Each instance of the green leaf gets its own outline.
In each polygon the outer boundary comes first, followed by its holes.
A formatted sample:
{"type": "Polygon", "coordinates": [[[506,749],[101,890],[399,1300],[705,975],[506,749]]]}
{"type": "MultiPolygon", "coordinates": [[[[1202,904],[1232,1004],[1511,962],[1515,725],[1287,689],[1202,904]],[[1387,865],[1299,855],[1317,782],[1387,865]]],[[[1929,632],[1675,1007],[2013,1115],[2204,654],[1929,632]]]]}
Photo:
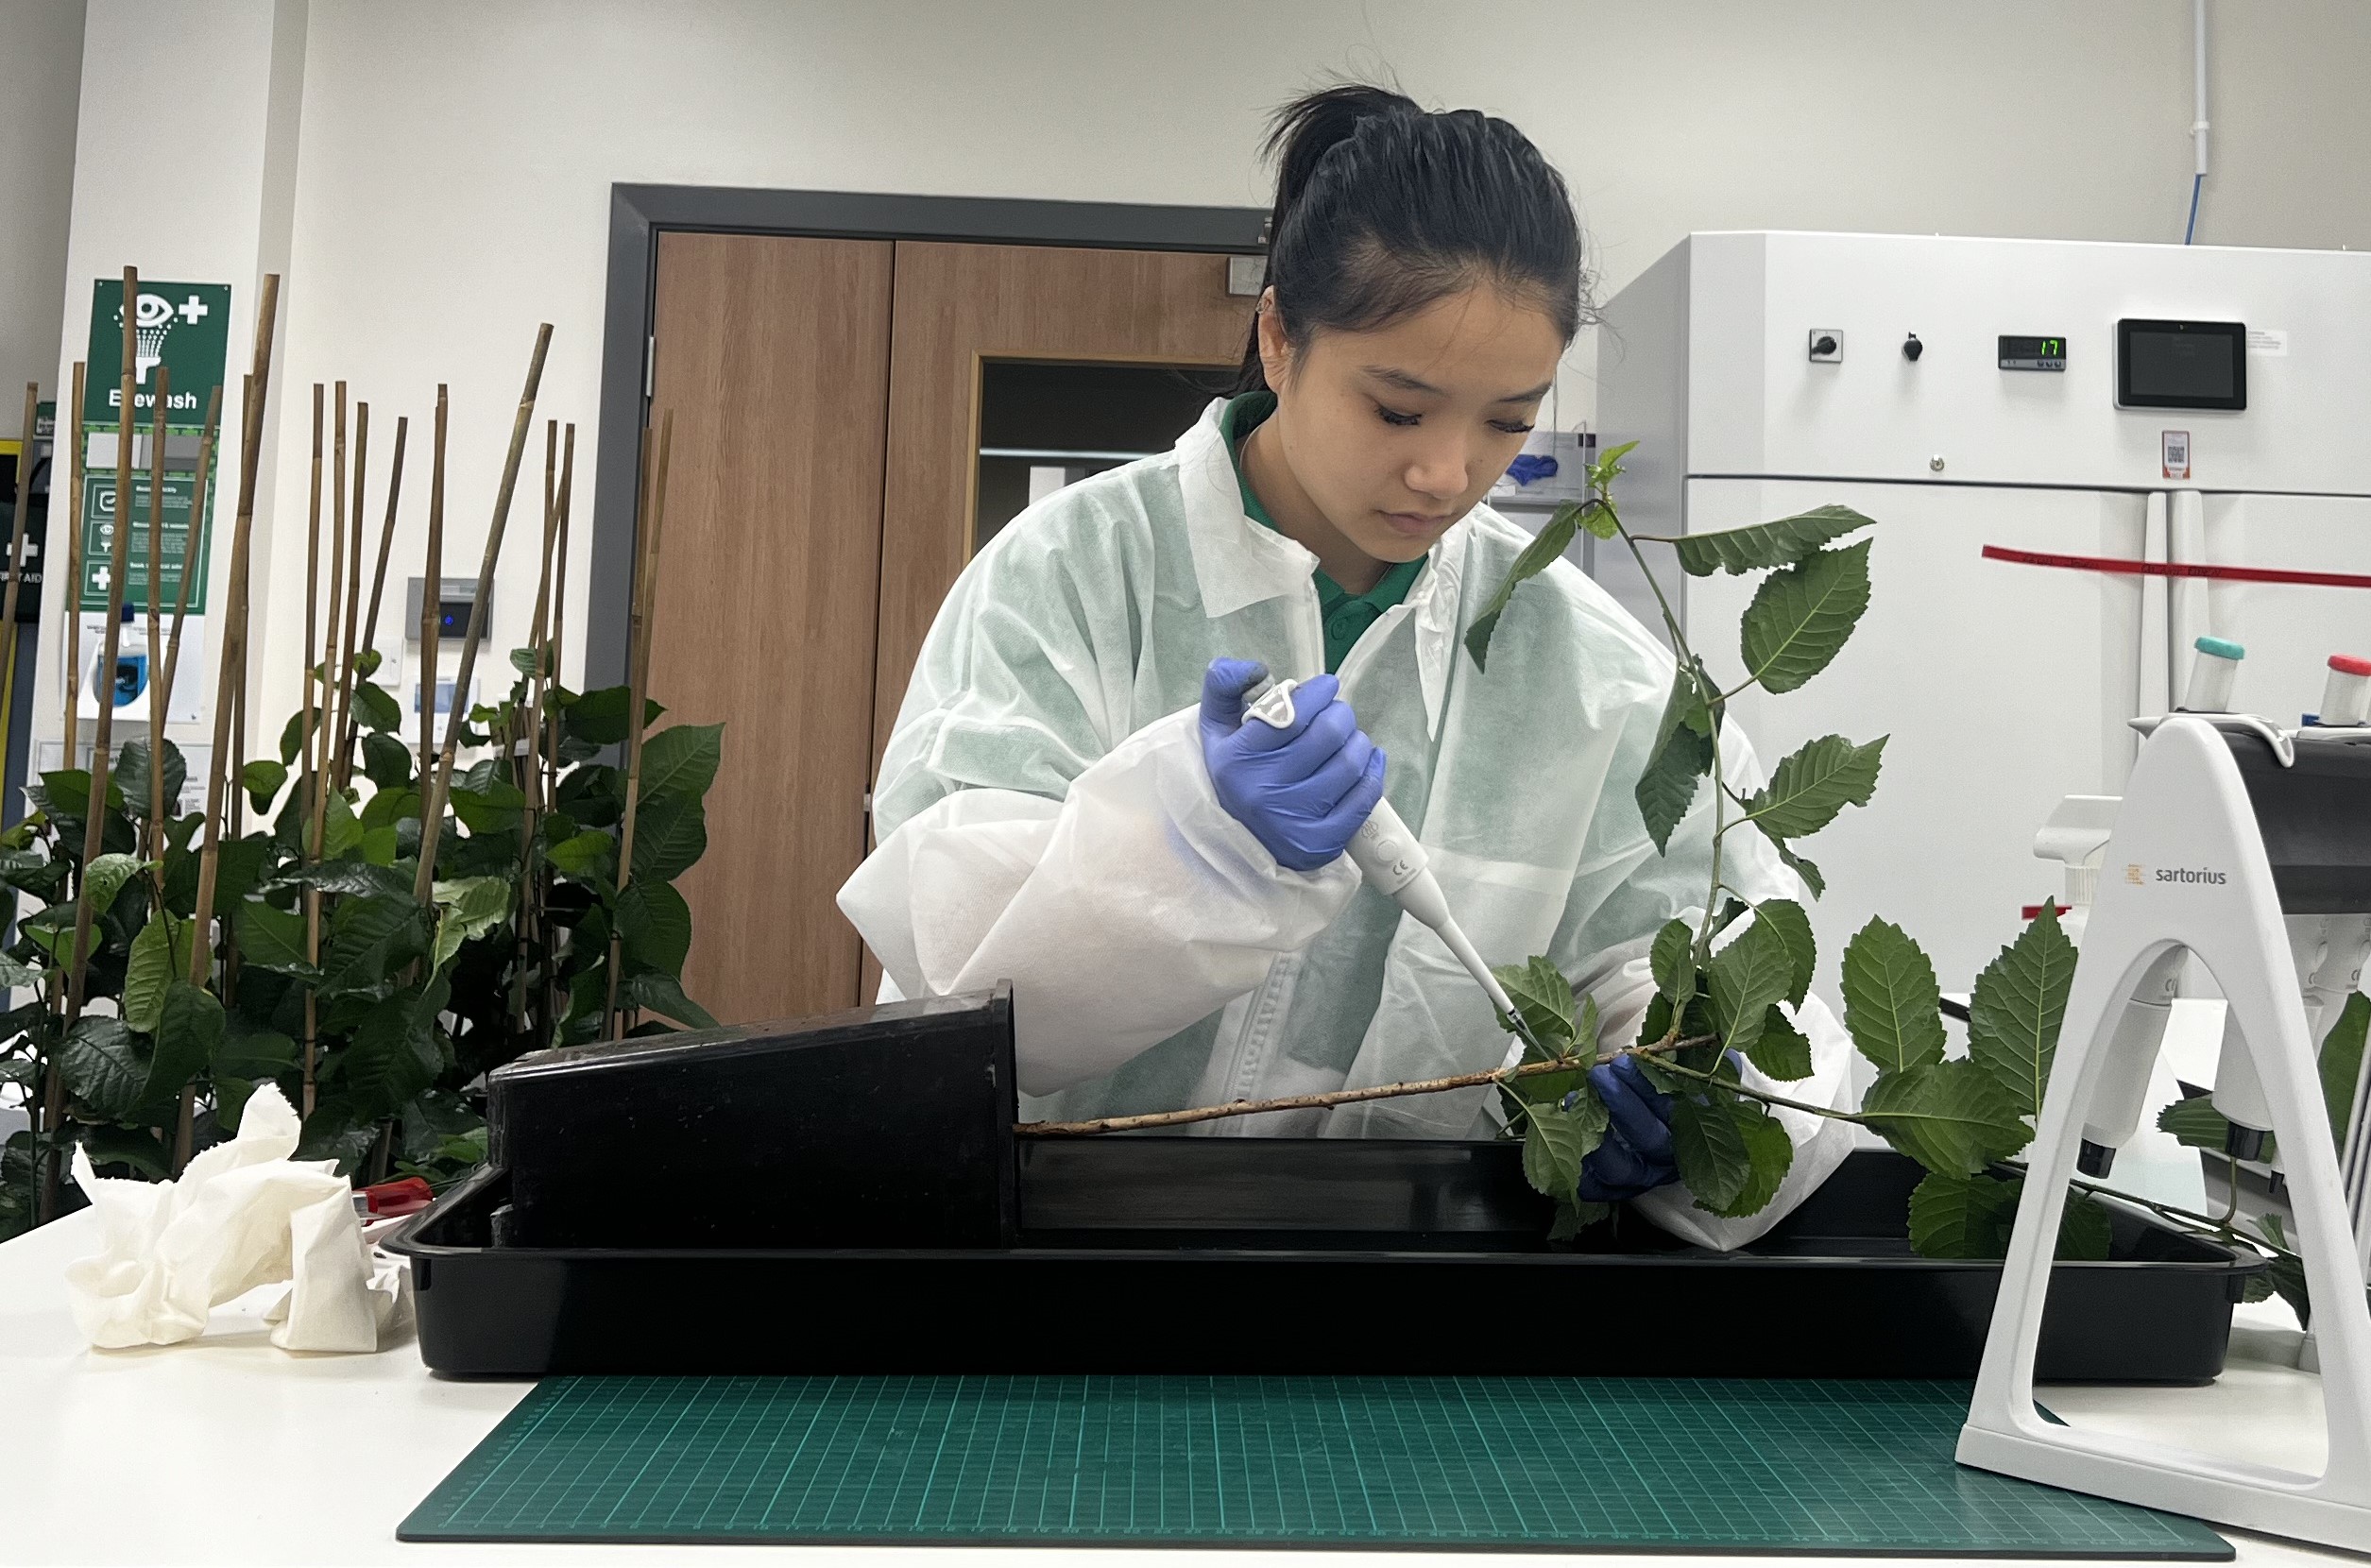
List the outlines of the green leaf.
{"type": "Polygon", "coordinates": [[[1782,934],[1771,926],[1757,919],[1712,956],[1708,968],[1717,1027],[1728,1048],[1750,1054],[1773,1006],[1786,996],[1793,980],[1794,960],[1782,934]]]}
{"type": "Polygon", "coordinates": [[[1712,737],[1713,720],[1697,676],[1684,664],[1676,671],[1673,688],[1659,722],[1655,741],[1633,792],[1644,822],[1659,852],[1665,850],[1671,833],[1686,815],[1703,777],[1713,766],[1715,743],[1712,737]]]}
{"type": "Polygon", "coordinates": [[[351,700],[355,720],[363,730],[382,733],[397,731],[402,724],[401,707],[394,695],[374,682],[364,680],[354,684],[351,700]]]}
{"type": "Polygon", "coordinates": [[[1672,1097],[1674,1153],[1680,1177],[1700,1205],[1716,1214],[1725,1213],[1737,1202],[1753,1177],[1753,1160],[1733,1096],[1708,1099],[1690,1095],[1672,1097]]]}
{"type": "Polygon", "coordinates": [[[1893,1146],[1931,1170],[1971,1176],[2025,1147],[2032,1132],[2007,1096],[1983,1069],[1965,1059],[1926,1063],[1904,1070],[1881,1072],[1863,1099],[1863,1116],[1893,1146]]]}
{"type": "Polygon", "coordinates": [[[1794,1082],[1809,1077],[1814,1069],[1810,1043],[1780,1007],[1773,1005],[1768,1011],[1755,1043],[1746,1051],[1752,1064],[1769,1078],[1781,1082],[1794,1082]]]}
{"type": "Polygon", "coordinates": [[[374,1121],[397,1110],[433,1083],[444,1065],[435,1035],[435,1018],[449,999],[449,988],[440,978],[424,992],[417,987],[401,991],[369,1011],[337,1059],[337,1083],[360,1119],[374,1121]]]}
{"type": "Polygon", "coordinates": [[[1756,906],[1756,922],[1774,928],[1783,944],[1793,965],[1793,979],[1784,999],[1793,1007],[1801,1007],[1817,965],[1817,945],[1807,913],[1800,904],[1791,899],[1774,897],[1756,906]]]}
{"type": "Polygon", "coordinates": [[[1601,495],[1609,489],[1613,479],[1625,471],[1621,460],[1640,444],[1636,439],[1619,445],[1605,452],[1587,469],[1589,489],[1601,495]]]}
{"type": "Polygon", "coordinates": [[[45,984],[50,970],[31,965],[0,952],[0,991],[23,987],[40,988],[45,984]]]}
{"type": "Polygon", "coordinates": [[[2098,1199],[2087,1193],[2070,1192],[2066,1202],[2055,1253],[2056,1259],[2073,1261],[2106,1261],[2110,1255],[2112,1248],[2112,1224],[2108,1210],[2098,1199]]]}
{"type": "Polygon", "coordinates": [[[471,769],[467,786],[457,779],[450,792],[450,802],[455,816],[475,834],[488,834],[519,827],[525,797],[514,783],[482,766],[471,769]]]}
{"type": "Polygon", "coordinates": [[[1573,542],[1584,508],[1601,509],[1594,500],[1585,503],[1568,502],[1559,506],[1543,527],[1517,556],[1507,576],[1497,587],[1466,635],[1464,645],[1479,670],[1486,670],[1489,648],[1497,623],[1519,585],[1543,571],[1564,554],[1573,542]]]}
{"type": "Polygon", "coordinates": [[[486,877],[435,884],[435,898],[440,910],[432,956],[432,967],[441,970],[460,949],[464,943],[481,936],[502,924],[509,916],[512,889],[505,878],[486,877]]]}
{"type": "Polygon", "coordinates": [[[578,833],[551,846],[546,853],[550,864],[563,876],[578,881],[606,882],[611,876],[617,842],[607,831],[589,830],[578,833]]]}
{"type": "Polygon", "coordinates": [[[2159,1129],[2173,1135],[2181,1145],[2222,1153],[2226,1150],[2230,1130],[2230,1122],[2214,1105],[2210,1094],[2201,1094],[2175,1100],[2160,1112],[2157,1124],[2159,1129]]]}
{"type": "Polygon", "coordinates": [[[287,766],[268,758],[259,758],[246,762],[241,773],[240,785],[247,792],[253,810],[260,814],[267,811],[280,790],[285,785],[289,773],[287,766]]]}
{"type": "Polygon", "coordinates": [[[1767,786],[1746,800],[1746,812],[1771,839],[1791,840],[1814,834],[1828,826],[1846,805],[1866,806],[1878,780],[1886,736],[1858,747],[1840,736],[1829,735],[1809,742],[1776,764],[1767,786]]]}
{"type": "Polygon", "coordinates": [[[376,648],[365,648],[355,656],[354,663],[357,674],[366,680],[376,673],[383,665],[384,657],[376,648]]]}
{"type": "Polygon", "coordinates": [[[364,804],[358,818],[366,832],[393,826],[406,818],[417,819],[420,811],[420,798],[417,789],[407,786],[382,788],[364,804]]]}
{"type": "Polygon", "coordinates": [[[637,812],[632,868],[633,878],[670,881],[696,863],[708,846],[704,807],[699,799],[667,795],[645,800],[637,812]]]}
{"type": "MultiPolygon", "coordinates": [[[[145,822],[149,816],[151,784],[148,744],[144,739],[127,741],[121,749],[111,778],[112,787],[121,791],[132,815],[145,822]]],[[[176,814],[180,793],[186,779],[186,764],[179,749],[168,740],[164,742],[162,792],[163,809],[168,816],[176,814]]]]}
{"type": "Polygon", "coordinates": [[[643,743],[640,786],[641,799],[647,804],[654,796],[672,795],[693,799],[703,796],[713,782],[721,762],[723,724],[705,725],[676,724],[647,738],[643,743]]]}
{"type": "Polygon", "coordinates": [[[411,785],[413,775],[413,751],[392,734],[372,732],[364,734],[361,741],[364,772],[380,793],[403,789],[411,785]]]}
{"type": "Polygon", "coordinates": [[[391,868],[398,858],[401,835],[397,827],[391,826],[365,829],[359,850],[362,861],[374,866],[391,868]]]}
{"type": "Polygon", "coordinates": [[[311,733],[305,724],[305,712],[300,706],[291,716],[283,727],[279,745],[280,758],[283,764],[293,765],[305,747],[311,733]]]}
{"type": "Polygon", "coordinates": [[[2325,1037],[2319,1054],[2319,1071],[2335,1145],[2343,1150],[2350,1126],[2357,1083],[2364,1052],[2367,1029],[2371,1029],[2371,997],[2359,991],[2349,994],[2342,1013],[2325,1037]]]}
{"type": "Polygon", "coordinates": [[[408,896],[361,895],[341,899],[331,923],[332,930],[327,949],[323,955],[318,988],[324,995],[376,989],[403,965],[429,949],[426,915],[408,896]]]}
{"type": "MultiPolygon", "coordinates": [[[[630,692],[627,687],[618,686],[585,692],[564,709],[563,727],[570,736],[602,746],[622,742],[627,735],[630,692]]],[[[644,722],[646,726],[667,711],[659,704],[645,698],[644,722]]]]}
{"type": "Polygon", "coordinates": [[[1725,1207],[1714,1208],[1698,1197],[1697,1203],[1725,1218],[1743,1218],[1760,1212],[1771,1202],[1791,1168],[1794,1145],[1784,1128],[1757,1102],[1741,1099],[1731,1107],[1749,1162],[1747,1178],[1730,1202],[1725,1207]]]}
{"type": "Polygon", "coordinates": [[[653,971],[648,971],[628,978],[622,985],[622,991],[633,1003],[692,1029],[707,1030],[720,1027],[711,1015],[684,994],[678,981],[673,977],[653,971]]]}
{"type": "Polygon", "coordinates": [[[1817,864],[1797,854],[1785,843],[1772,840],[1772,846],[1782,861],[1800,877],[1815,899],[1823,895],[1825,889],[1824,878],[1817,864]]]}
{"type": "Polygon", "coordinates": [[[83,892],[89,902],[94,919],[108,912],[121,890],[145,864],[137,856],[127,854],[105,854],[91,861],[84,877],[83,892]]]}
{"type": "Polygon", "coordinates": [[[169,1115],[183,1086],[206,1071],[224,1037],[226,1020],[222,1005],[211,993],[177,977],[170,981],[161,1006],[154,1052],[142,1102],[160,1117],[169,1115]]]}
{"type": "Polygon", "coordinates": [[[1577,1043],[1577,1001],[1567,980],[1547,958],[1535,956],[1523,964],[1496,966],[1493,971],[1527,1026],[1540,1041],[1553,1049],[1569,1049],[1577,1043]]]}
{"type": "Polygon", "coordinates": [[[513,669],[522,675],[533,677],[538,671],[540,663],[537,651],[532,648],[515,648],[510,650],[508,657],[513,669]]]}
{"type": "Polygon", "coordinates": [[[616,926],[622,941],[622,964],[626,971],[654,970],[679,978],[692,935],[691,912],[682,895],[668,883],[636,881],[618,896],[616,926]]]}
{"type": "Polygon", "coordinates": [[[1799,564],[1775,572],[1764,581],[1746,611],[1740,627],[1743,659],[1751,677],[1774,694],[1798,689],[1826,667],[1848,639],[1869,602],[1868,540],[1837,551],[1817,551],[1799,564]]]}
{"type": "Polygon", "coordinates": [[[1558,1200],[1575,1200],[1583,1160],[1602,1143],[1609,1120],[1606,1109],[1593,1093],[1582,1092],[1570,1111],[1554,1107],[1534,1108],[1527,1118],[1523,1158],[1525,1175],[1534,1189],[1558,1200]]]}
{"type": "Polygon", "coordinates": [[[82,1141],[94,1167],[121,1165],[128,1167],[140,1175],[158,1182],[167,1179],[171,1173],[165,1149],[152,1130],[116,1126],[94,1126],[87,1129],[82,1141]]]}
{"type": "Polygon", "coordinates": [[[233,909],[258,886],[275,847],[269,834],[257,833],[233,841],[225,841],[219,845],[215,908],[220,912],[233,909]]]}
{"type": "Polygon", "coordinates": [[[2021,1115],[2038,1116],[2052,1064],[2077,954],[2060,926],[2054,901],[2043,900],[2040,914],[1981,972],[1971,994],[1969,1027],[1970,1056],[2003,1088],[2021,1115]]]}
{"type": "Polygon", "coordinates": [[[1603,1202],[1575,1200],[1559,1202],[1546,1238],[1551,1241],[1567,1241],[1573,1239],[1587,1228],[1603,1222],[1612,1216],[1612,1206],[1603,1202]]]}
{"type": "Polygon", "coordinates": [[[1929,1170],[1911,1193],[1908,1212],[1910,1243],[1915,1253],[1931,1258],[2004,1258],[2021,1190],[2022,1182],[1986,1174],[1951,1174],[1929,1170]]]}
{"type": "Polygon", "coordinates": [[[1684,571],[1700,578],[1720,570],[1735,575],[1755,570],[1786,566],[1805,558],[1830,540],[1873,523],[1871,520],[1848,507],[1831,504],[1774,521],[1729,530],[1682,536],[1671,540],[1684,571]]]}
{"type": "Polygon", "coordinates": [[[305,917],[298,912],[277,909],[258,898],[248,898],[237,905],[234,925],[243,963],[296,974],[309,971],[305,917]]]}
{"type": "Polygon", "coordinates": [[[148,1063],[134,1035],[121,1019],[85,1015],[71,1028],[60,1052],[60,1069],[72,1096],[105,1118],[117,1119],[130,1115],[146,1083],[148,1063]]]}
{"type": "Polygon", "coordinates": [[[1897,1073],[1940,1062],[1947,1041],[1939,1012],[1940,993],[1930,960],[1903,929],[1875,917],[1849,942],[1842,962],[1841,981],[1848,1030],[1861,1053],[1882,1069],[1897,1073]]]}
{"type": "Polygon", "coordinates": [[[196,922],[160,914],[151,916],[132,941],[122,996],[122,1015],[133,1030],[145,1033],[156,1032],[169,985],[188,973],[196,922]]]}
{"type": "Polygon", "coordinates": [[[1684,1007],[1696,995],[1698,973],[1693,955],[1695,933],[1686,922],[1676,918],[1666,923],[1657,933],[1650,951],[1650,965],[1659,993],[1676,1007],[1684,1007]]]}
{"type": "Polygon", "coordinates": [[[339,858],[360,847],[364,831],[350,803],[341,792],[329,790],[324,798],[319,857],[325,860],[339,858]]]}

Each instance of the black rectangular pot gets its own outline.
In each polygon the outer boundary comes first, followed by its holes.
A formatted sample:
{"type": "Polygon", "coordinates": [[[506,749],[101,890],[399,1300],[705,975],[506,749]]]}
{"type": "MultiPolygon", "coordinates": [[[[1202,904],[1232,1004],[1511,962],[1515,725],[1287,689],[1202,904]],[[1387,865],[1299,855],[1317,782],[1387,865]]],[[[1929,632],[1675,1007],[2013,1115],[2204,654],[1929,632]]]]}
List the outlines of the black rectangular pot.
{"type": "MultiPolygon", "coordinates": [[[[1451,1372],[1964,1378],[1976,1372],[2002,1271],[1998,1262],[1923,1259],[1909,1252],[1905,1206],[1919,1168],[1890,1150],[1855,1151],[1818,1191],[1751,1249],[1723,1255],[1690,1247],[1629,1214],[1572,1247],[1545,1243],[1546,1205],[1523,1181],[1516,1144],[1182,1137],[1024,1140],[1018,1153],[1018,1235],[1009,1248],[496,1246],[512,1179],[490,1166],[449,1192],[390,1245],[413,1259],[423,1358],[440,1373],[523,1378],[555,1373],[1104,1372],[1451,1372]]],[[[2040,1345],[2038,1375],[2055,1380],[2200,1383],[2222,1371],[2233,1304],[2261,1263],[2169,1229],[2140,1209],[2114,1203],[2111,1258],[2055,1266],[2040,1345]]]]}

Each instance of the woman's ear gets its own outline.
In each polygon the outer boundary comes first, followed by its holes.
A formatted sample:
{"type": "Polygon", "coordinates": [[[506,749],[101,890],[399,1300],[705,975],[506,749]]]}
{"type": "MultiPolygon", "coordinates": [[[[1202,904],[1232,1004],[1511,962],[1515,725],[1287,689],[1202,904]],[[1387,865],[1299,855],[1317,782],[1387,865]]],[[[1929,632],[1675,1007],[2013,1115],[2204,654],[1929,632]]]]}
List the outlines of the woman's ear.
{"type": "Polygon", "coordinates": [[[1270,388],[1280,391],[1284,389],[1289,381],[1294,356],[1277,304],[1275,291],[1271,287],[1263,291],[1257,306],[1257,341],[1264,375],[1270,388]]]}

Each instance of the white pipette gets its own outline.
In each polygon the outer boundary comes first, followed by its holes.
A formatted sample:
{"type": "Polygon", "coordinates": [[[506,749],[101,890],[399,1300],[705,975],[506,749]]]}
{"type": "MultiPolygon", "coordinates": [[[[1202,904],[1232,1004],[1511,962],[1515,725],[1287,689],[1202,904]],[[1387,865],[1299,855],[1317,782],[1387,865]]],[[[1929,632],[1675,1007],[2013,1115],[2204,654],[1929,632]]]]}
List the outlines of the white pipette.
{"type": "MultiPolygon", "coordinates": [[[[1520,1038],[1509,1053],[1508,1065],[1520,1062],[1524,1042],[1536,1043],[1510,997],[1453,916],[1423,846],[1386,799],[1379,799],[1364,824],[1356,830],[1346,852],[1370,885],[1392,898],[1408,913],[1433,930],[1479,984],[1499,1013],[1514,1023],[1520,1038]]],[[[1289,679],[1273,685],[1247,707],[1246,715],[1281,730],[1296,722],[1292,694],[1299,682],[1289,679]]]]}

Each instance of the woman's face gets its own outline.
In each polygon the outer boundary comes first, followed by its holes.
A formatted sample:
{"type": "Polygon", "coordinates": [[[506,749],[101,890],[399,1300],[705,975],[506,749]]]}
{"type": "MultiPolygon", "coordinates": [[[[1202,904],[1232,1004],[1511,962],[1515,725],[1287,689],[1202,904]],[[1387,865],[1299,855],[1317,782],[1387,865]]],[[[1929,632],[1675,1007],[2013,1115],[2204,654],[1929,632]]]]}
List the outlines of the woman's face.
{"type": "Polygon", "coordinates": [[[1418,558],[1478,502],[1516,457],[1552,381],[1565,341],[1547,313],[1486,283],[1443,298],[1416,313],[1373,331],[1318,331],[1298,349],[1289,344],[1271,292],[1263,298],[1259,335],[1265,372],[1280,401],[1274,421],[1292,477],[1338,533],[1370,557],[1394,563],[1418,558]]]}

